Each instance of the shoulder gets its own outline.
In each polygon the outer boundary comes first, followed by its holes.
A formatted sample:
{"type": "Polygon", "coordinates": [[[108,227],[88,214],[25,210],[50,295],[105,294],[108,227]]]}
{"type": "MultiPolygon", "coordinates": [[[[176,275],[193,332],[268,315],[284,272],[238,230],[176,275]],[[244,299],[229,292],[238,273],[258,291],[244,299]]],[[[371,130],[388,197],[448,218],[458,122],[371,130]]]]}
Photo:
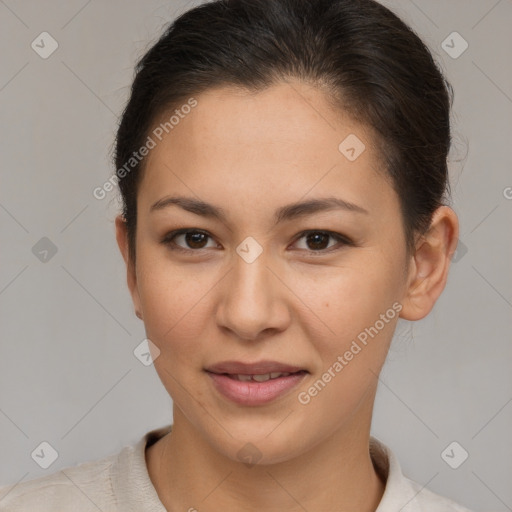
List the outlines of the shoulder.
{"type": "Polygon", "coordinates": [[[126,445],[116,454],[63,469],[55,473],[39,478],[6,486],[0,487],[0,512],[53,512],[57,511],[90,512],[143,512],[165,512],[147,471],[144,449],[169,432],[172,424],[148,432],[134,444],[126,445]]]}
{"type": "MultiPolygon", "coordinates": [[[[410,510],[413,511],[444,512],[472,512],[471,510],[456,502],[446,497],[437,494],[429,490],[425,487],[416,482],[404,477],[405,481],[415,494],[415,496],[412,501],[410,510]]],[[[410,511],[407,507],[404,511],[410,511]]]]}
{"type": "Polygon", "coordinates": [[[384,493],[376,512],[395,512],[399,510],[403,512],[472,512],[472,511],[448,498],[434,493],[422,485],[404,476],[399,463],[392,450],[376,438],[371,437],[370,444],[370,452],[374,466],[381,477],[386,482],[384,493]]]}
{"type": "Polygon", "coordinates": [[[113,492],[110,475],[110,470],[116,459],[117,455],[112,455],[104,458],[65,468],[55,473],[24,482],[0,487],[0,511],[5,512],[49,512],[54,510],[57,503],[60,510],[72,510],[78,512],[101,511],[108,512],[115,510],[113,503],[113,492]]]}

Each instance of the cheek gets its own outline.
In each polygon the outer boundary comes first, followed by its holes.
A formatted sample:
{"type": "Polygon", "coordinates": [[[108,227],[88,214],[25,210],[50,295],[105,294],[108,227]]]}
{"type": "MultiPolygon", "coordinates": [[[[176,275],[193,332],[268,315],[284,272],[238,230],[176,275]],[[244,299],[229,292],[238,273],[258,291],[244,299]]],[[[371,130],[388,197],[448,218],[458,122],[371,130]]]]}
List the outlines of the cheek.
{"type": "Polygon", "coordinates": [[[138,279],[138,288],[144,314],[144,321],[147,337],[158,346],[161,352],[161,360],[168,360],[174,367],[180,360],[191,361],[187,355],[196,353],[202,340],[202,335],[206,329],[206,322],[209,317],[206,311],[207,305],[207,293],[215,282],[210,273],[209,277],[198,272],[193,274],[167,262],[153,262],[147,267],[152,269],[148,272],[144,272],[138,279]]]}
{"type": "Polygon", "coordinates": [[[389,282],[390,273],[386,273],[383,268],[376,272],[362,272],[360,268],[350,268],[345,267],[335,280],[331,278],[321,292],[319,286],[306,288],[304,301],[313,310],[305,324],[318,325],[317,315],[325,327],[316,332],[309,330],[308,337],[318,357],[315,373],[299,391],[296,407],[308,417],[315,418],[314,425],[321,424],[325,432],[329,432],[370,402],[368,397],[375,389],[378,374],[385,361],[401,307],[396,298],[396,285],[389,282]]]}
{"type": "MultiPolygon", "coordinates": [[[[320,330],[318,334],[320,339],[324,339],[328,346],[338,349],[342,348],[342,344],[354,338],[366,328],[372,327],[400,296],[400,270],[382,258],[369,252],[340,267],[325,267],[314,273],[296,273],[294,277],[294,289],[301,289],[300,298],[308,307],[309,325],[318,325],[320,330]]],[[[389,316],[393,319],[395,315],[392,309],[389,316]]],[[[390,330],[386,321],[386,334],[390,330]]]]}
{"type": "Polygon", "coordinates": [[[195,406],[202,401],[201,392],[195,380],[201,377],[197,370],[201,363],[201,356],[204,351],[207,322],[212,317],[207,311],[208,303],[205,294],[213,285],[214,281],[205,284],[201,279],[194,279],[186,275],[175,266],[166,265],[162,268],[152,266],[152,271],[139,281],[139,289],[144,315],[145,335],[161,350],[154,362],[154,367],[167,392],[181,409],[187,410],[191,405],[189,390],[194,389],[194,401],[195,406]]]}
{"type": "Polygon", "coordinates": [[[392,267],[384,258],[367,258],[334,271],[331,267],[322,279],[316,278],[314,285],[303,277],[299,278],[304,285],[304,300],[312,311],[305,325],[322,325],[321,329],[315,332],[311,330],[306,334],[318,357],[314,377],[300,390],[303,394],[297,398],[300,408],[334,428],[337,422],[353,413],[364,402],[365,396],[375,388],[380,370],[385,361],[401,307],[399,301],[399,281],[396,274],[401,270],[392,267]]]}

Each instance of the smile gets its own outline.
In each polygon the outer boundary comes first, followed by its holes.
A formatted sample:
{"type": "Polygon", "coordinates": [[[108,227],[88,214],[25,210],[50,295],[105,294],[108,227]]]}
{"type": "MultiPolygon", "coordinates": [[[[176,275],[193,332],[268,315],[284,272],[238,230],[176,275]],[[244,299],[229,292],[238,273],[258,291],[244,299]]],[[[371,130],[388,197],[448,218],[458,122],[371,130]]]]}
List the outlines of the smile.
{"type": "Polygon", "coordinates": [[[256,406],[266,404],[283,396],[297,386],[304,379],[308,372],[304,370],[292,373],[284,372],[274,372],[263,374],[232,374],[224,373],[220,374],[206,371],[217,392],[224,397],[237,404],[245,406],[256,406]]]}

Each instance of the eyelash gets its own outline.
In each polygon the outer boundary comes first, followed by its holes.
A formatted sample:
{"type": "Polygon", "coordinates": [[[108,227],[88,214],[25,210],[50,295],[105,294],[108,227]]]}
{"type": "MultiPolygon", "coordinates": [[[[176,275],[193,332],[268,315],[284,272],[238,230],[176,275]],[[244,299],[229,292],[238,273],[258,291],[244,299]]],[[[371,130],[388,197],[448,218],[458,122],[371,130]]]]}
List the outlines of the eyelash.
{"type": "MultiPolygon", "coordinates": [[[[178,245],[174,241],[174,239],[181,234],[194,233],[200,233],[210,238],[214,238],[207,232],[201,229],[183,228],[169,232],[161,241],[162,244],[167,245],[170,250],[186,253],[200,253],[206,249],[187,249],[178,245]]],[[[341,246],[353,246],[354,244],[352,240],[345,236],[335,232],[323,230],[305,230],[297,235],[294,241],[294,243],[309,234],[323,234],[335,239],[343,245],[341,246]]],[[[305,250],[312,255],[324,255],[342,249],[339,247],[334,246],[327,249],[313,250],[305,250]]]]}

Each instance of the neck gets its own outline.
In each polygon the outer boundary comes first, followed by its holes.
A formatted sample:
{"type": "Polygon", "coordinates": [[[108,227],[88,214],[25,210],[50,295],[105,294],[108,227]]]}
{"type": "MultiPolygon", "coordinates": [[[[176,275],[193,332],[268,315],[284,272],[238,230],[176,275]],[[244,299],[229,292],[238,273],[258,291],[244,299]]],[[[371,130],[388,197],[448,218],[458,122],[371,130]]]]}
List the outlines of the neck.
{"type": "Polygon", "coordinates": [[[214,512],[222,510],[243,510],[249,512],[265,510],[298,512],[324,510],[337,510],[345,512],[374,512],[382,497],[385,485],[376,472],[369,453],[369,421],[365,428],[350,428],[337,431],[312,449],[293,459],[277,464],[248,466],[219,454],[184,417],[179,409],[175,408],[172,432],[165,436],[147,450],[146,455],[149,474],[162,503],[170,511],[195,509],[207,512],[214,512]]]}

